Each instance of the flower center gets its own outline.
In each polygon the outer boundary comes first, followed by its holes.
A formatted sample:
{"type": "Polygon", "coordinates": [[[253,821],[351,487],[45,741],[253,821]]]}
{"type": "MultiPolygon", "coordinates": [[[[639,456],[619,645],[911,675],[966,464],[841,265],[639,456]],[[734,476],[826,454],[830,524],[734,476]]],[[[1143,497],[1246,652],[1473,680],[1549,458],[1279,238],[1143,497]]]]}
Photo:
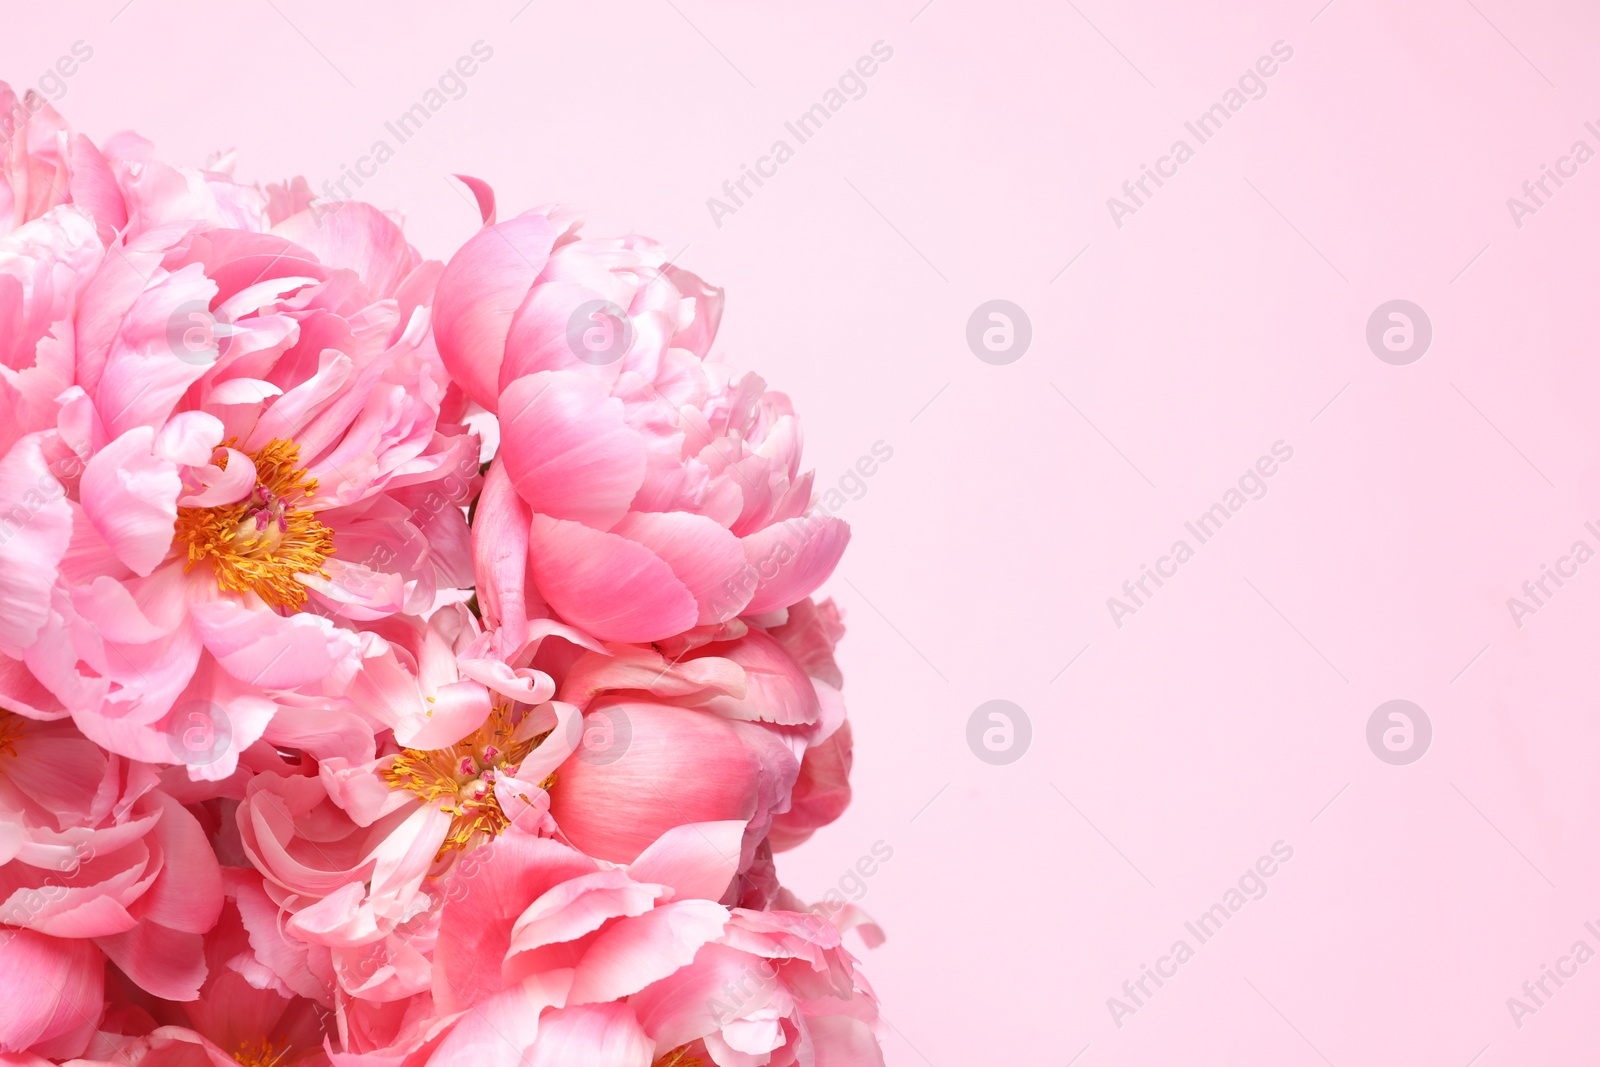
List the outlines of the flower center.
{"type": "MultiPolygon", "coordinates": [[[[436,803],[453,821],[439,852],[440,857],[453,850],[464,850],[480,840],[496,837],[510,822],[495,796],[494,785],[500,773],[515,775],[522,761],[544,740],[542,736],[517,741],[517,724],[509,704],[497,701],[483,727],[450,747],[434,750],[403,749],[381,773],[390,787],[408,790],[427,803],[436,803]]],[[[553,782],[553,774],[540,784],[547,789],[553,782]]]]}
{"type": "Polygon", "coordinates": [[[289,1050],[287,1046],[281,1049],[264,1039],[241,1041],[233,1053],[233,1059],[243,1067],[275,1067],[287,1054],[289,1050]]]}
{"type": "Polygon", "coordinates": [[[652,1067],[703,1067],[704,1062],[700,1057],[689,1055],[689,1045],[683,1045],[671,1050],[655,1061],[652,1067]]]}
{"type": "MultiPolygon", "coordinates": [[[[188,568],[208,559],[220,589],[232,592],[254,592],[273,607],[299,609],[308,597],[307,589],[297,576],[309,573],[329,577],[321,566],[334,551],[333,534],[304,504],[316,490],[316,482],[298,467],[299,447],[291,440],[273,439],[250,457],[255,464],[257,483],[245,499],[235,503],[213,507],[179,509],[175,534],[187,544],[188,568]]],[[[226,455],[219,462],[225,469],[226,455]]]]}

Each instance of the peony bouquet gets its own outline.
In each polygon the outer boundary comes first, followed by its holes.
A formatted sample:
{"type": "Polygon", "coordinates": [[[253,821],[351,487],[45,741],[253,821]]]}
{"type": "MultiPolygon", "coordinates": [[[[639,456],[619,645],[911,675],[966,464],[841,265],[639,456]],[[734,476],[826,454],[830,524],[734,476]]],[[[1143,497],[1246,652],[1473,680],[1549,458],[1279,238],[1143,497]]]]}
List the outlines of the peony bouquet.
{"type": "Polygon", "coordinates": [[[270,1067],[440,1064],[635,1067],[880,1064],[876,1002],[841,936],[882,937],[854,905],[809,907],[779,885],[773,858],[837,817],[849,800],[850,739],[833,651],[843,629],[835,606],[809,597],[837,564],[849,531],[812,504],[797,418],[787,398],[711,356],[723,296],[640,237],[594,239],[561,207],[498,221],[490,187],[466,177],[484,225],[446,264],[420,257],[388,214],[361,202],[316,200],[303,180],[262,188],[233,181],[227,156],[197,170],[164,164],[132,133],[92,144],[38,98],[0,86],[0,970],[0,1062],[270,1067]]]}

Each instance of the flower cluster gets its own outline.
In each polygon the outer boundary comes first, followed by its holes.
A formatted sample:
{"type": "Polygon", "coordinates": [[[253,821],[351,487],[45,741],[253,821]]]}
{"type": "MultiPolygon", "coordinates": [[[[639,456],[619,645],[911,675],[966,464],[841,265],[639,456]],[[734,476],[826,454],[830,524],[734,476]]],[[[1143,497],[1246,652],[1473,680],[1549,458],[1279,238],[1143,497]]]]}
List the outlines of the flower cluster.
{"type": "Polygon", "coordinates": [[[41,101],[0,86],[0,111],[22,116],[0,155],[0,814],[0,1061],[18,1067],[55,1062],[263,1067],[518,1063],[674,1067],[880,1064],[876,1002],[840,932],[882,936],[858,909],[809,907],[778,884],[773,857],[837,817],[849,800],[850,739],[833,651],[842,629],[836,608],[809,596],[837,564],[849,531],[812,507],[797,418],[786,397],[711,357],[723,296],[641,238],[593,239],[565,209],[538,209],[500,223],[490,188],[469,178],[484,225],[446,264],[421,258],[390,216],[364,203],[316,201],[303,180],[263,188],[233,181],[226,156],[199,170],[166,165],[131,133],[92,144],[41,101]]]}

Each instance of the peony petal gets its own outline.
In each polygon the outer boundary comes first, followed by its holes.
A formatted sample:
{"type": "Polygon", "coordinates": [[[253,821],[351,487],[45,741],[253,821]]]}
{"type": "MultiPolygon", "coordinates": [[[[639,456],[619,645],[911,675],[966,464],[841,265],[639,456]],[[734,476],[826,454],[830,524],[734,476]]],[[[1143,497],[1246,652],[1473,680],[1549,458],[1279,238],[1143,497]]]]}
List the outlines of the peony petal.
{"type": "Polygon", "coordinates": [[[668,563],[677,577],[695,597],[699,608],[698,625],[721,623],[741,613],[755,589],[754,582],[745,581],[746,559],[739,539],[711,518],[686,512],[633,512],[612,528],[612,532],[642,544],[668,563]]]}
{"type": "Polygon", "coordinates": [[[177,500],[183,489],[175,463],[154,456],[155,430],[141,425],[121,435],[100,451],[87,464],[80,483],[80,497],[84,512],[119,559],[140,576],[149,575],[165,558],[171,546],[177,511],[177,500]]]}
{"type": "Polygon", "coordinates": [[[472,399],[493,413],[498,408],[499,374],[511,319],[545,266],[556,235],[548,218],[530,213],[504,223],[488,225],[466,242],[447,264],[437,283],[434,308],[434,334],[439,353],[452,377],[472,399]]]}
{"type": "Polygon", "coordinates": [[[176,414],[163,425],[155,438],[153,452],[159,458],[179,465],[202,466],[209,464],[216,448],[222,441],[224,429],[221,419],[204,411],[187,411],[176,414]]]}
{"type": "Polygon", "coordinates": [[[124,933],[97,938],[95,943],[137,986],[153,996],[176,1001],[189,1001],[196,998],[207,973],[203,939],[200,934],[175,931],[155,923],[146,922],[124,933]]]}
{"type": "Polygon", "coordinates": [[[587,1067],[648,1067],[653,1057],[654,1045],[626,1002],[568,1007],[549,1012],[541,1019],[538,1038],[523,1062],[523,1067],[571,1067],[577,1063],[587,1067]]]}
{"type": "Polygon", "coordinates": [[[571,980],[571,971],[560,971],[536,976],[476,1006],[475,1010],[463,1014],[426,1061],[428,1067],[483,1067],[502,1064],[524,1064],[540,1032],[545,1009],[564,1003],[571,980]]]}
{"type": "Polygon", "coordinates": [[[589,947],[575,972],[568,1004],[577,1004],[610,1001],[631,995],[691,962],[702,945],[719,937],[730,914],[727,909],[709,900],[684,900],[663,905],[643,915],[619,921],[601,933],[589,947]]]}
{"type": "Polygon", "coordinates": [[[596,862],[564,844],[511,829],[497,837],[477,861],[469,854],[443,884],[444,902],[435,952],[434,996],[440,1012],[458,1012],[490,995],[500,984],[499,966],[486,966],[486,961],[501,961],[509,948],[513,920],[530,902],[564,881],[596,871],[596,862]]]}
{"type": "Polygon", "coordinates": [[[607,530],[622,519],[643,482],[646,468],[645,445],[640,433],[626,423],[624,403],[608,395],[602,385],[583,375],[561,372],[543,372],[516,379],[500,397],[502,440],[500,456],[519,495],[534,512],[607,530]]]}
{"type": "Polygon", "coordinates": [[[848,542],[849,526],[833,516],[807,515],[770,526],[742,538],[747,560],[759,578],[758,588],[744,610],[748,614],[761,614],[794,604],[808,596],[831,575],[848,542]]]}
{"type": "Polygon", "coordinates": [[[0,567],[0,647],[18,654],[35,639],[47,616],[57,569],[70,544],[73,512],[58,481],[51,473],[42,453],[42,435],[30,435],[17,442],[0,460],[0,548],[6,564],[0,567]]]}
{"type": "Polygon", "coordinates": [[[69,190],[73,202],[93,218],[102,240],[108,244],[116,233],[124,228],[128,221],[126,204],[106,159],[86,136],[79,134],[72,139],[69,150],[70,176],[69,190]]]}
{"type": "Polygon", "coordinates": [[[721,898],[737,871],[745,823],[733,820],[679,825],[665,832],[628,867],[629,874],[635,881],[656,883],[668,886],[674,891],[674,899],[697,898],[716,900],[721,898]]]}
{"type": "Polygon", "coordinates": [[[18,1051],[68,1036],[82,1035],[76,1048],[51,1050],[64,1059],[80,1054],[104,1011],[104,962],[99,951],[88,941],[58,939],[25,930],[8,930],[0,942],[0,972],[7,976],[5,997],[0,997],[0,1048],[18,1051]]]}
{"type": "Polygon", "coordinates": [[[704,711],[607,698],[594,704],[586,715],[583,745],[560,767],[552,793],[552,814],[569,841],[589,855],[616,863],[631,863],[668,830],[689,823],[736,821],[743,823],[756,816],[762,780],[769,775],[763,754],[746,744],[744,729],[759,730],[704,711]]]}
{"type": "Polygon", "coordinates": [[[217,286],[196,262],[146,287],[133,301],[113,342],[93,397],[108,431],[114,438],[136,427],[156,428],[166,420],[178,400],[215,360],[215,345],[195,351],[171,342],[172,321],[185,307],[206,305],[217,294],[217,286]]]}
{"type": "Polygon", "coordinates": [[[299,212],[274,226],[272,231],[311,252],[326,266],[354,270],[377,299],[392,296],[403,278],[414,268],[416,259],[399,226],[379,209],[361,201],[347,200],[332,206],[299,212]]]}
{"type": "Polygon", "coordinates": [[[691,592],[676,578],[668,564],[638,543],[576,523],[535,515],[531,524],[529,554],[535,581],[548,603],[564,620],[605,641],[646,642],[673,636],[694,626],[699,610],[691,592]]]}
{"type": "Polygon", "coordinates": [[[284,617],[264,608],[253,608],[232,600],[226,599],[192,605],[192,618],[203,642],[226,671],[242,681],[269,689],[289,688],[324,679],[347,681],[357,667],[355,634],[337,629],[325,618],[305,613],[284,617]]]}
{"type": "Polygon", "coordinates": [[[808,725],[818,721],[821,711],[815,687],[802,668],[777,641],[758,630],[751,630],[738,641],[712,644],[696,651],[697,656],[726,658],[743,669],[746,683],[743,694],[716,695],[707,701],[706,706],[720,714],[733,718],[790,725],[808,725]]]}
{"type": "Polygon", "coordinates": [[[194,815],[185,807],[163,793],[156,793],[163,813],[153,832],[160,847],[161,872],[139,902],[138,913],[143,920],[161,925],[174,931],[201,934],[211,932],[221,912],[223,900],[220,869],[209,839],[194,815]]]}
{"type": "Polygon", "coordinates": [[[475,508],[471,530],[473,569],[484,625],[491,630],[505,629],[505,642],[512,648],[520,647],[526,634],[529,609],[526,600],[528,561],[528,535],[531,513],[518,496],[505,470],[504,460],[497,456],[488,470],[475,508]]]}
{"type": "Polygon", "coordinates": [[[651,910],[663,892],[663,886],[637,883],[619,868],[593,872],[565,881],[543,894],[523,911],[514,924],[506,959],[509,964],[518,954],[562,942],[573,941],[598,929],[612,918],[637,916],[651,910]]]}
{"type": "Polygon", "coordinates": [[[482,222],[485,226],[493,226],[496,220],[496,204],[495,195],[491,186],[481,179],[463,174],[451,175],[466,185],[473,194],[479,208],[482,222]]]}

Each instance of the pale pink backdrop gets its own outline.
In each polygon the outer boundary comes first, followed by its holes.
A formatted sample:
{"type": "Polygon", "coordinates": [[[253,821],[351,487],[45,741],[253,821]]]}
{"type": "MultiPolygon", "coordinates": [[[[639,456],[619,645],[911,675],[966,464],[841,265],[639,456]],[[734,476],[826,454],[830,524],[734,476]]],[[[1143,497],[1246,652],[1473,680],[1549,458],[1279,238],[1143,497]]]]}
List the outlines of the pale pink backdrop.
{"type": "Polygon", "coordinates": [[[857,739],[855,806],[779,869],[801,895],[849,894],[887,927],[889,944],[865,955],[892,1028],[886,1055],[894,1067],[1035,1064],[1537,1065],[1584,1062],[1600,1037],[1600,962],[1589,961],[1515,1019],[1506,1001],[1583,941],[1600,952],[1600,748],[1600,561],[1581,567],[1519,626],[1506,601],[1600,524],[1600,302],[1595,301],[1600,161],[1586,163],[1518,224],[1506,201],[1582,141],[1600,151],[1600,9],[1577,0],[1077,2],[714,3],[709,0],[455,5],[115,0],[7,11],[0,76],[33,85],[81,40],[93,56],[49,89],[78,127],[96,138],[134,125],[177,162],[235,146],[242,177],[337,180],[480,39],[494,53],[354,195],[404,211],[415,244],[443,257],[475,229],[476,213],[448,172],[488,179],[507,213],[554,200],[588,207],[594,232],[649,231],[730,294],[721,348],[794,395],[821,486],[844,486],[855,542],[829,586],[853,627],[842,653],[857,739]],[[1176,540],[1279,440],[1294,454],[1121,628],[1105,603],[1176,540]],[[1389,699],[1413,700],[1432,721],[1432,746],[1409,766],[1383,763],[1366,743],[1367,718],[1389,699]],[[1365,340],[1368,316],[1394,298],[1415,302],[1432,322],[1432,346],[1409,366],[1381,362],[1365,340]],[[1006,366],[980,361],[965,340],[969,315],[991,298],[1015,302],[1031,320],[1032,346],[1006,366]],[[991,766],[968,747],[968,717],[990,699],[1014,701],[1031,721],[1032,743],[1016,762],[991,766]],[[1185,929],[1279,841],[1294,856],[1203,946],[1185,929]],[[1205,145],[1184,129],[1279,43],[1293,54],[1205,145]],[[880,43],[893,52],[805,145],[784,129],[880,43]],[[1181,138],[1195,154],[1117,226],[1106,201],[1181,138]],[[1183,937],[1195,955],[1118,1020],[1106,1002],[1183,937]],[[718,219],[706,202],[784,138],[795,154],[718,219]],[[847,473],[881,441],[893,456],[857,482],[847,473]],[[851,875],[879,841],[893,858],[851,875]]]}

